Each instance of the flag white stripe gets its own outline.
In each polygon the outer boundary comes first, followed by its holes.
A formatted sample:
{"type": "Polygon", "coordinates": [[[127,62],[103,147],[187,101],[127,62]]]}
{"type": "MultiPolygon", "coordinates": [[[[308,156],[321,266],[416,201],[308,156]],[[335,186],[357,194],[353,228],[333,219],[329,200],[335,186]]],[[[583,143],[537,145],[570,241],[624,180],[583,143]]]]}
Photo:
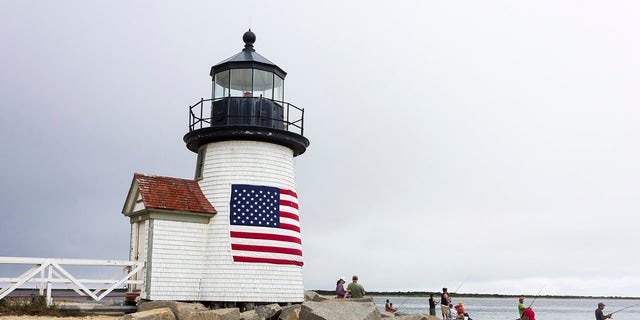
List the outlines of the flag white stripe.
{"type": "Polygon", "coordinates": [[[288,242],[271,240],[256,239],[236,238],[232,238],[231,244],[236,244],[257,245],[264,246],[268,246],[285,248],[302,250],[302,245],[297,243],[288,242]]]}
{"type": "Polygon", "coordinates": [[[294,237],[300,239],[300,233],[295,231],[284,229],[276,228],[256,227],[252,226],[230,225],[230,231],[246,232],[255,233],[269,234],[278,235],[282,235],[294,237]]]}
{"type": "Polygon", "coordinates": [[[285,200],[293,202],[297,204],[298,202],[297,198],[289,195],[281,193],[280,196],[280,200],[285,200]]]}
{"type": "Polygon", "coordinates": [[[248,251],[234,250],[234,256],[240,256],[258,258],[280,259],[297,261],[301,262],[303,261],[302,257],[297,255],[283,254],[276,253],[262,252],[248,251]]]}

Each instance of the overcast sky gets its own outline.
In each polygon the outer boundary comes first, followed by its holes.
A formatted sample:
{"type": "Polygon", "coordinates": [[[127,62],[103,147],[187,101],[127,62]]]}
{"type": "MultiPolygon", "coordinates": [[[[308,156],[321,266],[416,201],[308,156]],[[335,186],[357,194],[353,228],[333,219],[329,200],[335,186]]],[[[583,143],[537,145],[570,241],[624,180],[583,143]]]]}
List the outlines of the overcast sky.
{"type": "Polygon", "coordinates": [[[640,2],[630,1],[388,1],[378,5],[370,1],[104,1],[9,1],[0,2],[0,151],[0,256],[111,259],[128,259],[129,221],[121,212],[134,172],[192,179],[197,155],[186,149],[181,137],[187,132],[187,106],[211,95],[210,67],[242,50],[242,35],[249,27],[256,33],[256,51],[287,71],[285,100],[305,109],[305,135],[312,142],[306,153],[296,158],[297,188],[301,204],[305,288],[333,290],[337,277],[357,274],[368,291],[439,291],[443,286],[460,292],[519,294],[551,294],[640,296],[640,216],[640,125],[640,2]]]}

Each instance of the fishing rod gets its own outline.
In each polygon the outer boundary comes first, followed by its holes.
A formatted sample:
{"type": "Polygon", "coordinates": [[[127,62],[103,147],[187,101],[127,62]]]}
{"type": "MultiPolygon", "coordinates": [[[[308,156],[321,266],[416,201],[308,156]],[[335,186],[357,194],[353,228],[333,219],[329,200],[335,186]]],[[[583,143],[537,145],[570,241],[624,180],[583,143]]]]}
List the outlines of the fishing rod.
{"type": "Polygon", "coordinates": [[[452,290],[454,291],[450,293],[457,293],[459,288],[465,283],[469,277],[470,276],[468,276],[464,278],[464,281],[463,279],[461,283],[460,281],[460,285],[455,289],[457,290],[452,290]]]}
{"type": "Polygon", "coordinates": [[[395,308],[396,311],[399,310],[410,297],[407,297],[401,304],[399,307],[395,308]]]}
{"type": "Polygon", "coordinates": [[[452,292],[450,293],[457,293],[458,289],[464,284],[467,278],[465,278],[456,289],[452,292]]]}
{"type": "Polygon", "coordinates": [[[624,310],[633,307],[640,305],[640,303],[636,304],[629,306],[626,307],[615,311],[610,313],[611,314],[613,314],[624,310]]]}
{"type": "Polygon", "coordinates": [[[542,287],[538,293],[534,298],[530,304],[527,308],[531,308],[531,307],[537,298],[538,297],[539,297],[542,291],[546,286],[546,285],[542,287]]]}

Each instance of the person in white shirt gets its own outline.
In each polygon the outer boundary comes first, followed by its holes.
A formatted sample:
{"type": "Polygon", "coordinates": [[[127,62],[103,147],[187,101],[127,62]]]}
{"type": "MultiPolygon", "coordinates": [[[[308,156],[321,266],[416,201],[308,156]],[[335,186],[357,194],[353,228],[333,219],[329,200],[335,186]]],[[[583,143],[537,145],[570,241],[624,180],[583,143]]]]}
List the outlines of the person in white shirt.
{"type": "Polygon", "coordinates": [[[452,304],[450,304],[449,307],[449,312],[448,319],[456,319],[457,317],[457,311],[454,309],[452,304]]]}

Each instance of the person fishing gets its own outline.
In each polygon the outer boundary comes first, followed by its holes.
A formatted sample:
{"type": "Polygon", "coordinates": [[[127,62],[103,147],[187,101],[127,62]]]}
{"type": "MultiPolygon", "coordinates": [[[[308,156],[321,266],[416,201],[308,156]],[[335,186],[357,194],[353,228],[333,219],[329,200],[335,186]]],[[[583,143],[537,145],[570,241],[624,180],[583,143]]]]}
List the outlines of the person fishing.
{"type": "Polygon", "coordinates": [[[435,316],[436,314],[436,305],[439,303],[434,299],[433,294],[430,294],[429,303],[429,315],[435,316]]]}
{"type": "Polygon", "coordinates": [[[524,297],[520,297],[519,299],[518,308],[519,313],[519,317],[522,318],[523,312],[526,307],[525,308],[524,301],[524,297]]]}
{"type": "Polygon", "coordinates": [[[441,311],[443,319],[444,320],[446,320],[449,316],[449,306],[451,302],[446,287],[444,287],[443,289],[442,287],[441,302],[440,300],[441,307],[441,311]]]}
{"type": "Polygon", "coordinates": [[[466,311],[464,307],[464,304],[461,300],[455,307],[455,308],[457,315],[457,320],[465,320],[465,316],[467,320],[473,320],[466,311]]]}
{"type": "Polygon", "coordinates": [[[389,299],[387,299],[385,305],[385,311],[388,312],[394,313],[398,310],[397,309],[393,307],[393,303],[390,303],[389,299]]]}
{"type": "Polygon", "coordinates": [[[595,313],[596,320],[603,320],[608,318],[612,318],[612,313],[610,313],[606,315],[603,314],[603,310],[605,306],[605,304],[601,302],[598,304],[597,310],[596,308],[595,313]]]}

